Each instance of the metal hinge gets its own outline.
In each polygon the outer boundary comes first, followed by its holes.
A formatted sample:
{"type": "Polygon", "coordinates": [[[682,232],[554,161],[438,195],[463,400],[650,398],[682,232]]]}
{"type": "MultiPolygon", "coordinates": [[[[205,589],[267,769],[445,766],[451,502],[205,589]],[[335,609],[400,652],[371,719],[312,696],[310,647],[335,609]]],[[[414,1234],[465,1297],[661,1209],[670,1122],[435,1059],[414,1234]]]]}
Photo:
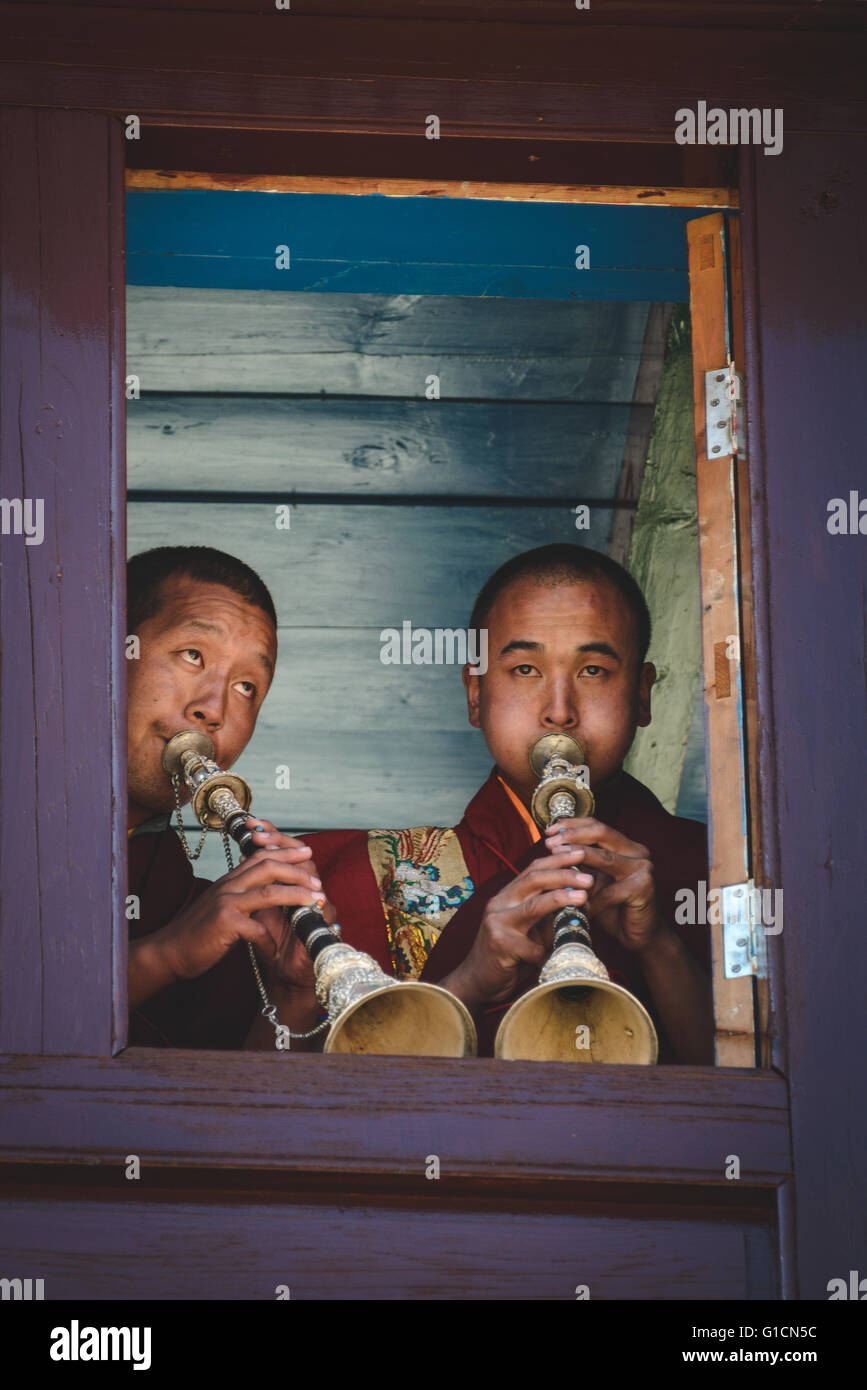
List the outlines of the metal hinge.
{"type": "Polygon", "coordinates": [[[721,888],[721,911],[723,927],[724,973],[726,978],[735,979],[750,975],[765,978],[767,973],[765,931],[756,911],[757,897],[760,903],[760,893],[756,894],[754,882],[750,880],[721,888]]]}
{"type": "Polygon", "coordinates": [[[706,451],[708,459],[736,454],[745,455],[745,422],[742,417],[742,389],[741,376],[731,364],[705,374],[705,403],[706,451]]]}

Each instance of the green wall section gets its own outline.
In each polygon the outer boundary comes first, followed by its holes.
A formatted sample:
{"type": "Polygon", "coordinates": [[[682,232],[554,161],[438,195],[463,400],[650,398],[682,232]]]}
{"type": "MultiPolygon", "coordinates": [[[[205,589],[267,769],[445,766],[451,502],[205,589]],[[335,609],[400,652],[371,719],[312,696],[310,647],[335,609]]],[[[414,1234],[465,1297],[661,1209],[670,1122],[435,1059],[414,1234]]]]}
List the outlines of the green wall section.
{"type": "Polygon", "coordinates": [[[653,693],[651,726],[639,730],[625,763],[626,770],[651,788],[670,812],[676,809],[701,668],[700,593],[691,349],[688,305],[679,305],[674,310],[649,451],[627,566],[644,591],[652,616],[653,632],[648,656],[659,672],[653,693]]]}

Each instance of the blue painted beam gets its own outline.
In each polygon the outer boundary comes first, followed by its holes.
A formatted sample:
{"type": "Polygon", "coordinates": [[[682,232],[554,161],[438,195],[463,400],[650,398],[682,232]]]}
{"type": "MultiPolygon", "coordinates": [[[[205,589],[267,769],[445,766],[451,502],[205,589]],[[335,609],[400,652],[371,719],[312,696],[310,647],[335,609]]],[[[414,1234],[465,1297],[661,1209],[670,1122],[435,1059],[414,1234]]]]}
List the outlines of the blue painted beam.
{"type": "Polygon", "coordinates": [[[517,298],[682,302],[688,298],[685,223],[698,214],[692,209],[553,204],[420,198],[184,190],[127,193],[127,278],[130,285],[517,298]],[[577,246],[589,247],[589,269],[575,268],[577,246]],[[277,269],[277,247],[289,246],[289,268],[277,269]]]}

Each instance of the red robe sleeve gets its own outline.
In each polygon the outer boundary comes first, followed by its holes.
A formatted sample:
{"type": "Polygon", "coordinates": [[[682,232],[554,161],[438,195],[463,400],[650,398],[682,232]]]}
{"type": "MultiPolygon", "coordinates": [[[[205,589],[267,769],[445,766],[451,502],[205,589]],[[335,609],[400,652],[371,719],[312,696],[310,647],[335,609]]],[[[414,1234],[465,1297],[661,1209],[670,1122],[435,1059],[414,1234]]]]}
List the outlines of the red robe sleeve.
{"type": "MultiPolygon", "coordinates": [[[[237,943],[217,964],[198,978],[168,986],[129,1014],[129,1045],[210,1049],[241,1049],[261,1003],[245,944],[237,943]]],[[[130,923],[130,940],[136,940],[153,933],[178,915],[210,887],[209,881],[195,878],[175,831],[167,830],[161,834],[146,834],[129,840],[129,891],[139,897],[140,918],[130,923]]]]}

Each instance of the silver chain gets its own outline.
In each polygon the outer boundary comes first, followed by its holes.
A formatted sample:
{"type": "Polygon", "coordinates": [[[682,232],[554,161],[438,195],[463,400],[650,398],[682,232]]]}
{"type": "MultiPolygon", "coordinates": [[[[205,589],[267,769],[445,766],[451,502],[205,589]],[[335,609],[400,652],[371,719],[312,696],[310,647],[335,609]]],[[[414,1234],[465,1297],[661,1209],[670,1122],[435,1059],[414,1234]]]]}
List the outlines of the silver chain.
{"type": "MultiPolygon", "coordinates": [[[[280,1051],[290,1050],[290,1040],[305,1040],[316,1036],[330,1026],[331,1018],[326,1018],[313,1029],[302,1033],[292,1033],[289,1028],[278,1021],[276,1007],[269,999],[252,943],[246,942],[252,968],[259,993],[263,1002],[261,1013],[275,1028],[275,1048],[280,1051]]],[[[176,775],[171,778],[174,787],[177,810],[177,829],[187,858],[192,861],[199,858],[209,831],[204,829],[196,852],[191,851],[183,830],[179,779],[176,775]]],[[[224,828],[221,834],[229,872],[234,869],[230,839],[224,828]]],[[[284,907],[284,917],[288,913],[284,907]]]]}
{"type": "Polygon", "coordinates": [[[174,791],[177,811],[177,829],[187,858],[191,861],[197,860],[203,849],[208,833],[207,828],[203,829],[200,841],[195,851],[191,851],[185,836],[182,820],[182,809],[180,795],[180,781],[176,773],[171,779],[174,791]]]}
{"type": "MultiPolygon", "coordinates": [[[[330,1025],[330,1019],[325,1019],[312,1030],[302,1033],[292,1033],[287,1026],[279,1023],[276,1013],[276,1007],[269,999],[252,943],[246,942],[252,968],[258,989],[263,1002],[262,1013],[275,1029],[275,1047],[279,1050],[290,1050],[290,1040],[305,1040],[317,1035],[330,1025]]],[[[230,840],[224,828],[221,834],[229,872],[234,869],[230,840]]]]}

